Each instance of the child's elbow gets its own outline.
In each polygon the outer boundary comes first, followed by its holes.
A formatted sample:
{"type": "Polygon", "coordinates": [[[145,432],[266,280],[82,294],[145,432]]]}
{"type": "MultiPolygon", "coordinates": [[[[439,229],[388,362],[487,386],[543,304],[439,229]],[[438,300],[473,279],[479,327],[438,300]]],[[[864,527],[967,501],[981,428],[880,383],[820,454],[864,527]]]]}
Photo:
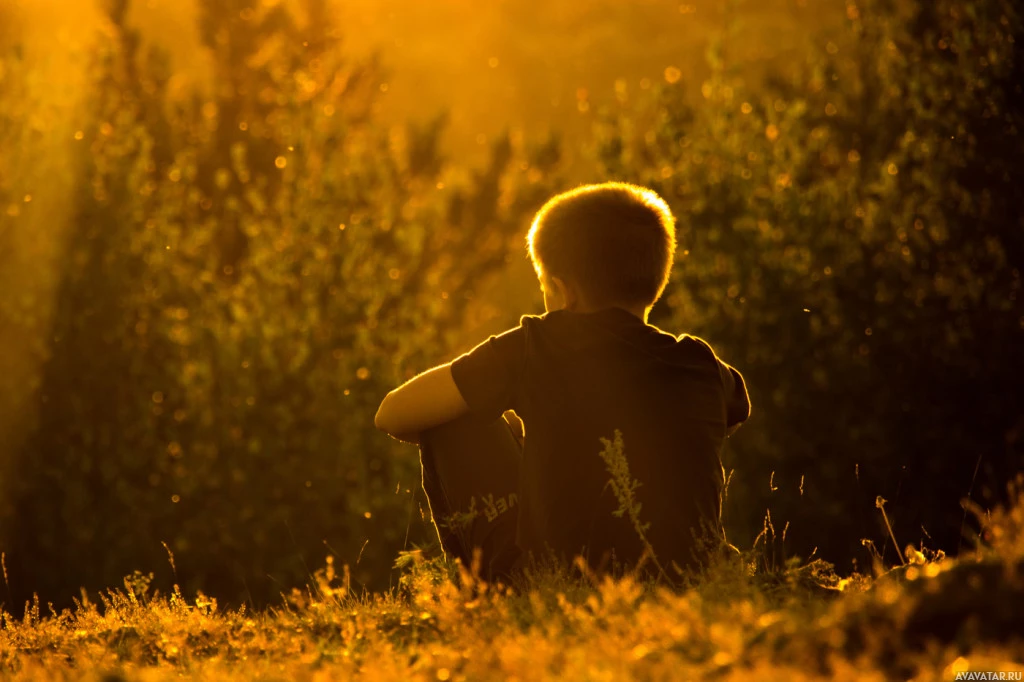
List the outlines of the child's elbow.
{"type": "Polygon", "coordinates": [[[390,409],[389,400],[392,397],[390,392],[383,400],[378,409],[374,418],[374,425],[379,430],[391,434],[395,432],[392,423],[393,419],[392,410],[390,409]]]}
{"type": "Polygon", "coordinates": [[[409,430],[408,426],[401,423],[401,417],[396,414],[393,395],[389,393],[382,402],[374,418],[374,424],[377,429],[400,441],[418,443],[418,436],[413,432],[409,430]]]}

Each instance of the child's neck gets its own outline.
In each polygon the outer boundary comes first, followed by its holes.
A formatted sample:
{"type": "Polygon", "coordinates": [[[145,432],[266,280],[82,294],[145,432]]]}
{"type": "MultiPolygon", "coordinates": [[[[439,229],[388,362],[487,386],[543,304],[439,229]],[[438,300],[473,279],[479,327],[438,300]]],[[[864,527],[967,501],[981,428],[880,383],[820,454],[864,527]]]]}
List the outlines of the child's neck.
{"type": "Polygon", "coordinates": [[[613,306],[601,306],[597,307],[586,305],[577,305],[571,310],[574,312],[587,313],[591,313],[611,307],[615,307],[626,311],[638,318],[646,324],[650,308],[645,308],[642,306],[633,306],[631,307],[619,305],[613,306]]]}
{"type": "Polygon", "coordinates": [[[645,308],[641,306],[642,307],[622,307],[622,308],[636,317],[646,324],[650,310],[649,308],[645,308]]]}

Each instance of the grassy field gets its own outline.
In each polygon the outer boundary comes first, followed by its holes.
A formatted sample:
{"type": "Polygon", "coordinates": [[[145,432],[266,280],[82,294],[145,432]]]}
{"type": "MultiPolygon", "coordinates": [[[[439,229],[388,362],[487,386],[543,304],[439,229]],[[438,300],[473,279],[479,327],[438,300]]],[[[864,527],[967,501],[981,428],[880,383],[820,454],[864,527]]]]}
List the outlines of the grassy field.
{"type": "Polygon", "coordinates": [[[45,605],[31,604],[20,617],[4,613],[0,630],[0,678],[14,680],[289,680],[372,679],[463,680],[650,680],[715,679],[955,680],[963,672],[1005,673],[1004,679],[1017,679],[1024,667],[1024,495],[1014,506],[985,516],[981,549],[955,560],[908,551],[908,563],[873,577],[838,578],[823,561],[771,566],[764,545],[715,566],[685,588],[673,589],[587,575],[536,574],[530,587],[516,591],[484,585],[438,559],[428,560],[415,553],[401,557],[408,565],[400,586],[390,594],[354,595],[347,588],[347,569],[336,570],[332,559],[314,573],[307,588],[286,594],[279,606],[259,612],[223,609],[203,595],[154,594],[143,574],[126,577],[124,588],[108,591],[99,604],[87,602],[60,614],[49,613],[45,605]]]}

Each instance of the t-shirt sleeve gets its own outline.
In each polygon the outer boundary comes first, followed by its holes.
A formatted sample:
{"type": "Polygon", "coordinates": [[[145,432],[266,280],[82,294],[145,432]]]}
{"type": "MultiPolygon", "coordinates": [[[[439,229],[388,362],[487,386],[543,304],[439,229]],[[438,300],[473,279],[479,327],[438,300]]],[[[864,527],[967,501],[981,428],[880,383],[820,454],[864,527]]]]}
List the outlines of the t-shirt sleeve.
{"type": "MultiPolygon", "coordinates": [[[[717,365],[724,391],[727,428],[731,428],[747,420],[750,414],[750,404],[745,382],[739,371],[722,361],[707,342],[697,337],[689,337],[702,346],[717,365]]],[[[688,335],[681,335],[681,339],[688,335]]]]}
{"type": "Polygon", "coordinates": [[[473,413],[485,418],[498,418],[505,410],[514,409],[519,389],[525,354],[525,328],[520,326],[497,336],[492,336],[468,352],[455,359],[451,365],[452,376],[459,391],[473,413]]]}
{"type": "Polygon", "coordinates": [[[745,382],[741,374],[734,368],[718,359],[725,391],[727,427],[731,428],[745,421],[750,416],[750,404],[745,382]]]}

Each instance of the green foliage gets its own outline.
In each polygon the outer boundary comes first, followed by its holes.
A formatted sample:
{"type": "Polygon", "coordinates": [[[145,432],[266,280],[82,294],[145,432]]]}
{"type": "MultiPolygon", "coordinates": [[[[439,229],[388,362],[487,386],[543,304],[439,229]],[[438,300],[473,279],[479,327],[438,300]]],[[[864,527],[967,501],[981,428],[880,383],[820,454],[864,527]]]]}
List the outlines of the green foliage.
{"type": "Polygon", "coordinates": [[[477,285],[503,263],[528,210],[548,196],[545,165],[525,184],[512,183],[508,170],[531,166],[530,152],[503,138],[495,141],[488,166],[474,173],[449,167],[436,157],[438,129],[396,132],[375,127],[371,118],[381,76],[378,64],[346,62],[320,2],[308,0],[294,13],[281,4],[235,0],[203,3],[199,21],[213,71],[213,93],[173,97],[166,60],[158,52],[141,50],[139,37],[125,25],[126,2],[114,2],[91,69],[91,94],[78,161],[78,185],[49,353],[39,397],[39,427],[17,455],[4,497],[14,501],[3,525],[13,604],[36,592],[63,604],[83,586],[101,589],[131,570],[165,569],[155,582],[167,585],[165,542],[175,554],[177,577],[188,590],[201,589],[232,602],[263,602],[310,577],[304,557],[321,553],[325,542],[354,566],[353,582],[386,586],[393,557],[409,538],[419,477],[415,459],[372,428],[373,412],[387,388],[449,354],[477,285]]]}
{"type": "Polygon", "coordinates": [[[1024,375],[1024,303],[1021,299],[1024,241],[1018,193],[1024,137],[1020,58],[1014,45],[1024,38],[1021,12],[1006,0],[918,2],[848,2],[846,36],[806,46],[786,70],[755,91],[730,69],[721,41],[709,54],[713,71],[696,103],[689,101],[681,84],[663,85],[652,95],[604,110],[591,148],[600,176],[634,181],[657,188],[678,213],[681,254],[667,296],[654,319],[669,328],[695,332],[709,339],[748,379],[755,415],[733,440],[730,464],[738,469],[729,500],[735,526],[752,536],[767,506],[793,524],[792,549],[805,557],[817,546],[825,557],[847,566],[857,538],[887,536],[872,503],[877,495],[887,496],[894,533],[903,542],[919,539],[956,551],[964,518],[959,502],[966,495],[991,504],[1011,474],[1024,465],[1019,377],[1024,375]]]}

